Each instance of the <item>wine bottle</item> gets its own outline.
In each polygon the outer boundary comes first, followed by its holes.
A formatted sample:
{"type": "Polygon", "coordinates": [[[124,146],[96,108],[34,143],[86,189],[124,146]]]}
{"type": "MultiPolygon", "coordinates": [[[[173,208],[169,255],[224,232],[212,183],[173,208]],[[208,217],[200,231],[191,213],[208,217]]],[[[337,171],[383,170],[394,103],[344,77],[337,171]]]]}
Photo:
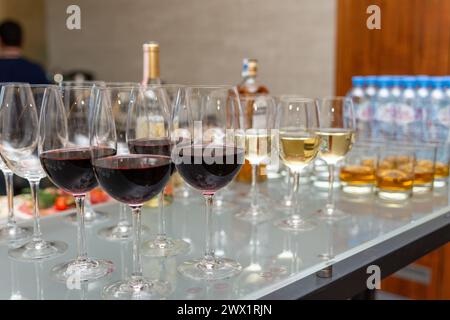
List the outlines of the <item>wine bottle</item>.
{"type": "MultiPolygon", "coordinates": [[[[248,96],[264,94],[268,94],[269,90],[265,86],[260,84],[257,79],[258,63],[257,59],[244,58],[241,75],[242,77],[242,82],[238,85],[238,89],[240,96],[248,96]]],[[[237,181],[249,183],[251,182],[251,166],[248,160],[245,160],[245,162],[236,178],[237,181]]],[[[246,122],[250,125],[253,123],[253,109],[251,104],[242,107],[244,110],[246,122]]],[[[266,165],[262,164],[258,166],[257,177],[257,181],[261,182],[267,180],[266,165]]]]}

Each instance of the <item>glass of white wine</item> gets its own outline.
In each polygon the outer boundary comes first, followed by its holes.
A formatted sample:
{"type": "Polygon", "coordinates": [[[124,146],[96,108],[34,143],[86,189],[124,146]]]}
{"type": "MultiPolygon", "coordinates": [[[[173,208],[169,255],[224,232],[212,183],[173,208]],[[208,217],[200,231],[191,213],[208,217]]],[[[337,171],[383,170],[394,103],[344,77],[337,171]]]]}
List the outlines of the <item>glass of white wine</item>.
{"type": "Polygon", "coordinates": [[[240,97],[240,102],[246,112],[244,124],[245,128],[245,134],[241,135],[236,135],[236,139],[241,139],[240,143],[245,146],[245,156],[247,161],[251,164],[252,170],[252,178],[250,194],[251,199],[250,208],[236,214],[237,218],[253,222],[260,222],[269,220],[272,216],[272,212],[266,209],[267,206],[261,204],[263,200],[259,195],[257,184],[257,173],[259,165],[268,163],[272,155],[275,120],[275,101],[270,95],[252,95],[250,96],[240,97]]]}
{"type": "Polygon", "coordinates": [[[284,218],[275,222],[275,225],[283,230],[296,232],[312,230],[315,226],[314,222],[303,219],[300,213],[301,209],[299,198],[299,184],[300,174],[316,157],[318,153],[320,144],[320,139],[317,133],[320,127],[318,115],[313,99],[302,98],[284,97],[281,100],[277,110],[277,117],[276,121],[279,132],[279,155],[284,164],[293,172],[294,176],[293,189],[294,187],[294,196],[291,214],[288,218],[284,218]]]}
{"type": "Polygon", "coordinates": [[[352,100],[346,97],[330,97],[316,100],[317,113],[320,118],[321,127],[316,133],[321,139],[321,143],[319,153],[319,157],[327,163],[328,167],[328,175],[329,183],[328,200],[325,208],[319,210],[320,217],[325,219],[338,220],[347,217],[346,213],[336,208],[333,196],[334,173],[336,164],[345,158],[346,154],[350,151],[355,140],[355,117],[352,100]]]}

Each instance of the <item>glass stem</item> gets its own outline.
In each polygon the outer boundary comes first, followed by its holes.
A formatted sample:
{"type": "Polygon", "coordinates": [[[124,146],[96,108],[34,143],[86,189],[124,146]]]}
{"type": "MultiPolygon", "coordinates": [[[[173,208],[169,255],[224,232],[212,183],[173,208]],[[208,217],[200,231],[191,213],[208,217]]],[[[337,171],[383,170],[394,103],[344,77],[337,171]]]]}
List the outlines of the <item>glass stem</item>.
{"type": "Polygon", "coordinates": [[[297,220],[301,220],[300,211],[300,206],[301,202],[299,198],[300,194],[300,182],[300,173],[298,172],[294,172],[293,187],[293,195],[292,204],[293,216],[292,214],[293,219],[297,220]]]}
{"type": "Polygon", "coordinates": [[[129,224],[127,214],[127,205],[123,203],[120,203],[119,216],[119,220],[118,225],[120,226],[124,225],[128,225],[129,224]]]}
{"type": "Polygon", "coordinates": [[[328,166],[329,176],[329,180],[328,199],[326,207],[327,211],[326,209],[328,215],[332,215],[335,207],[334,200],[334,191],[333,193],[334,187],[334,164],[329,164],[328,166]]]}
{"type": "Polygon", "coordinates": [[[4,172],[5,184],[7,196],[8,214],[8,218],[7,222],[9,226],[15,225],[16,221],[15,222],[14,207],[14,199],[13,178],[13,173],[9,171],[5,171],[7,172],[4,172]]]}
{"type": "Polygon", "coordinates": [[[251,164],[252,170],[252,171],[251,192],[251,205],[252,209],[256,209],[258,205],[257,204],[258,196],[257,177],[257,173],[258,165],[254,164],[251,164]]]}
{"type": "Polygon", "coordinates": [[[40,218],[39,205],[38,196],[39,184],[39,180],[37,181],[30,181],[31,194],[32,198],[33,206],[33,215],[34,219],[33,232],[33,242],[37,242],[41,241],[42,234],[40,228],[40,218]]]}
{"type": "Polygon", "coordinates": [[[87,248],[86,244],[85,221],[85,195],[79,195],[75,196],[75,200],[77,212],[77,241],[78,251],[77,260],[82,261],[87,260],[87,248]]]}
{"type": "Polygon", "coordinates": [[[292,183],[291,179],[292,175],[292,172],[288,167],[287,172],[287,185],[286,183],[287,190],[288,192],[286,198],[285,196],[285,200],[290,202],[292,206],[292,202],[294,194],[294,188],[292,187],[292,183]]]}
{"type": "Polygon", "coordinates": [[[159,213],[158,211],[159,221],[159,230],[158,239],[161,240],[165,240],[166,238],[166,223],[164,213],[164,190],[158,195],[159,213]]]}
{"type": "Polygon", "coordinates": [[[206,218],[206,232],[205,251],[205,255],[204,259],[205,259],[207,263],[214,263],[215,257],[215,253],[213,247],[212,249],[213,236],[214,232],[213,231],[212,215],[213,201],[213,194],[204,194],[204,195],[206,202],[205,210],[206,218]]]}
{"type": "Polygon", "coordinates": [[[132,211],[133,239],[133,266],[132,277],[142,277],[142,267],[140,251],[141,247],[141,211],[142,205],[138,205],[140,206],[135,206],[131,207],[132,211]]]}

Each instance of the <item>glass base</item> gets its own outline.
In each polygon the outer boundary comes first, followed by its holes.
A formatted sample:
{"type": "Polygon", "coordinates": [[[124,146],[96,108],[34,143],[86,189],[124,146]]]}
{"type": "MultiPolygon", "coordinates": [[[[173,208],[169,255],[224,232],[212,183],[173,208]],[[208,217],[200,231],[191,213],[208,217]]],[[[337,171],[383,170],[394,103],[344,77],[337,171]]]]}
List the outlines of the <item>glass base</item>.
{"type": "Polygon", "coordinates": [[[56,280],[60,282],[67,283],[67,281],[71,281],[86,282],[93,281],[97,280],[106,276],[114,271],[114,266],[111,261],[103,260],[97,260],[90,258],[83,260],[74,260],[54,266],[50,272],[52,277],[56,280]]]}
{"type": "Polygon", "coordinates": [[[269,220],[273,217],[273,213],[261,207],[253,208],[251,207],[246,210],[242,212],[236,213],[235,217],[242,220],[254,223],[264,222],[269,220]]]}
{"type": "Polygon", "coordinates": [[[335,208],[331,211],[327,208],[323,208],[318,211],[318,218],[325,220],[332,221],[336,221],[348,218],[350,217],[350,215],[343,211],[339,209],[335,208]]]}
{"type": "Polygon", "coordinates": [[[313,230],[316,226],[316,224],[312,222],[296,217],[290,217],[279,220],[274,223],[274,225],[282,230],[286,231],[301,232],[313,230]]]}
{"type": "Polygon", "coordinates": [[[30,239],[32,235],[32,232],[30,228],[16,226],[18,225],[14,223],[10,223],[12,224],[7,224],[7,225],[0,228],[0,243],[4,243],[8,242],[9,245],[14,246],[19,245],[24,243],[25,241],[30,239]]]}
{"type": "MultiPolygon", "coordinates": [[[[86,212],[85,215],[85,221],[86,225],[90,225],[100,223],[102,223],[108,220],[108,214],[103,212],[95,211],[96,212],[92,211],[93,212],[86,212]]],[[[68,215],[66,219],[68,222],[76,225],[78,223],[77,219],[77,215],[78,214],[75,213],[68,215]]]]}
{"type": "Polygon", "coordinates": [[[105,287],[102,292],[102,298],[106,300],[160,300],[166,298],[171,292],[170,285],[166,282],[158,280],[151,280],[141,276],[133,276],[128,279],[115,282],[105,287]]]}
{"type": "Polygon", "coordinates": [[[379,190],[377,194],[380,199],[390,201],[404,201],[410,198],[412,194],[412,190],[404,191],[400,192],[388,191],[379,190]]]}
{"type": "Polygon", "coordinates": [[[196,259],[183,262],[182,264],[178,266],[178,271],[183,275],[189,278],[196,280],[218,280],[230,278],[240,273],[243,267],[237,262],[233,260],[225,258],[220,258],[216,257],[213,261],[203,259],[196,259]]]}
{"type": "Polygon", "coordinates": [[[187,253],[190,248],[190,244],[185,241],[180,239],[160,238],[155,239],[151,240],[144,243],[141,250],[143,256],[152,257],[164,257],[175,256],[181,254],[187,253]]]}
{"type": "Polygon", "coordinates": [[[8,254],[11,258],[22,261],[37,261],[41,260],[54,258],[59,256],[66,252],[68,246],[65,242],[57,241],[33,240],[17,248],[9,250],[8,254]]]}
{"type": "Polygon", "coordinates": [[[434,188],[440,188],[444,187],[448,185],[448,179],[435,179],[433,183],[434,188]]]}
{"type": "MultiPolygon", "coordinates": [[[[128,223],[123,223],[101,229],[97,232],[99,237],[108,241],[127,241],[133,239],[133,234],[132,225],[128,223]]],[[[149,234],[149,228],[145,226],[141,226],[141,236],[144,237],[149,234]]]]}
{"type": "Polygon", "coordinates": [[[363,195],[370,194],[372,193],[374,189],[373,185],[360,185],[342,184],[342,191],[345,193],[355,195],[363,195]]]}
{"type": "Polygon", "coordinates": [[[413,193],[418,194],[428,193],[432,191],[433,191],[433,184],[428,184],[426,185],[414,185],[413,188],[413,193]]]}

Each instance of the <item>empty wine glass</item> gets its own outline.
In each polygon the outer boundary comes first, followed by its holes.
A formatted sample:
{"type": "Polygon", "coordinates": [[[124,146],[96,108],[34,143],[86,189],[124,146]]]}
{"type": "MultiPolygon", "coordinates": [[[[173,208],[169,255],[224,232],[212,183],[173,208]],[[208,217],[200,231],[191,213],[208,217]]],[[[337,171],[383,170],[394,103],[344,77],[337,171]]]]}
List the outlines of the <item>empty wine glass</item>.
{"type": "MultiPolygon", "coordinates": [[[[93,104],[92,88],[84,86],[64,86],[59,89],[53,99],[48,99],[43,103],[40,118],[39,151],[39,156],[43,167],[48,176],[54,184],[75,198],[78,220],[77,242],[78,246],[78,253],[75,259],[58,265],[52,268],[51,275],[58,281],[65,282],[75,276],[82,282],[96,280],[105,276],[112,272],[114,268],[111,261],[96,259],[88,257],[86,239],[84,209],[84,205],[86,194],[98,185],[91,163],[90,130],[90,120],[93,104]]],[[[105,156],[115,154],[116,149],[106,148],[96,149],[92,153],[99,153],[105,156]]]]}
{"type": "MultiPolygon", "coordinates": [[[[161,192],[168,181],[173,167],[170,157],[162,155],[144,154],[130,154],[127,149],[117,149],[117,132],[110,102],[110,88],[100,88],[98,92],[99,97],[96,101],[96,105],[92,120],[91,143],[92,150],[108,148],[117,150],[117,154],[113,156],[106,156],[97,152],[92,152],[92,162],[97,179],[101,187],[113,198],[130,206],[133,218],[133,273],[129,278],[118,281],[104,287],[101,295],[106,299],[160,299],[166,297],[170,292],[170,285],[165,281],[149,279],[143,276],[141,258],[141,211],[143,204],[161,192]]],[[[130,99],[130,109],[134,103],[142,103],[143,99],[135,96],[130,99]]],[[[133,91],[138,96],[142,96],[144,92],[137,87],[133,91]]],[[[138,126],[127,130],[141,130],[137,121],[129,126],[138,126]]],[[[146,119],[142,119],[144,128],[146,119]]]]}
{"type": "MultiPolygon", "coordinates": [[[[6,225],[0,227],[0,243],[6,243],[11,246],[15,246],[20,244],[29,239],[32,234],[30,228],[23,227],[19,227],[16,222],[15,218],[14,207],[14,198],[13,177],[13,173],[0,158],[0,169],[4,175],[8,209],[8,214],[7,221],[6,225]]],[[[0,92],[1,94],[1,89],[6,83],[0,83],[0,92]]]]}
{"type": "MultiPolygon", "coordinates": [[[[132,104],[129,111],[127,137],[129,152],[135,154],[144,154],[161,155],[170,157],[173,144],[170,134],[170,124],[171,100],[166,86],[151,86],[149,87],[143,87],[142,93],[136,98],[136,102],[132,104]]],[[[142,255],[159,257],[176,255],[189,251],[189,244],[181,239],[175,239],[167,237],[166,232],[166,218],[164,212],[164,190],[158,195],[159,215],[159,229],[157,237],[148,241],[143,244],[142,255]]],[[[175,166],[170,173],[173,173],[175,166]]]]}
{"type": "Polygon", "coordinates": [[[319,127],[319,120],[313,99],[301,98],[282,97],[278,107],[277,122],[277,126],[279,130],[279,152],[280,158],[283,162],[294,174],[294,179],[293,183],[294,193],[292,209],[290,217],[276,221],[275,225],[284,230],[297,232],[310,230],[314,228],[315,224],[304,219],[301,215],[301,205],[299,198],[300,174],[317,156],[320,144],[320,139],[316,131],[319,127]]]}
{"type": "Polygon", "coordinates": [[[342,160],[351,149],[355,139],[355,117],[352,100],[346,97],[331,97],[331,98],[316,99],[316,104],[317,112],[320,118],[321,127],[316,133],[321,139],[319,157],[327,163],[329,172],[328,177],[329,181],[328,198],[326,208],[321,209],[319,212],[319,218],[339,220],[348,216],[345,212],[335,208],[333,187],[335,174],[335,167],[338,162],[342,160]]]}
{"type": "Polygon", "coordinates": [[[195,86],[185,88],[179,103],[175,105],[173,116],[172,138],[177,142],[172,153],[172,158],[181,177],[194,188],[202,192],[206,202],[206,241],[204,257],[183,262],[178,268],[179,272],[188,277],[199,280],[214,280],[227,278],[235,275],[243,269],[239,263],[231,259],[216,256],[212,246],[213,238],[212,208],[214,194],[230,183],[237,174],[244,163],[245,151],[242,139],[236,139],[237,135],[244,137],[242,120],[243,116],[240,106],[239,98],[236,88],[231,86],[195,86]]]}
{"type": "Polygon", "coordinates": [[[43,241],[40,226],[40,217],[38,203],[38,192],[40,180],[46,176],[38,158],[37,149],[39,133],[39,115],[41,104],[47,100],[53,100],[58,93],[57,87],[48,85],[8,84],[2,87],[0,106],[0,153],[8,168],[17,175],[29,181],[32,195],[34,224],[32,240],[17,248],[9,249],[9,255],[18,260],[33,261],[57,257],[67,251],[67,244],[60,241],[43,241]]]}
{"type": "Polygon", "coordinates": [[[254,222],[260,222],[268,220],[272,217],[272,211],[267,210],[265,206],[260,204],[265,200],[258,195],[257,178],[257,171],[260,164],[268,162],[271,156],[274,132],[273,131],[275,123],[275,101],[271,96],[265,95],[253,95],[251,96],[240,97],[240,102],[244,110],[252,114],[246,114],[244,125],[245,132],[243,137],[237,136],[238,139],[244,139],[240,144],[245,145],[245,154],[247,161],[251,164],[252,170],[252,178],[250,194],[251,200],[250,207],[246,210],[237,213],[236,216],[241,219],[254,222]]]}

